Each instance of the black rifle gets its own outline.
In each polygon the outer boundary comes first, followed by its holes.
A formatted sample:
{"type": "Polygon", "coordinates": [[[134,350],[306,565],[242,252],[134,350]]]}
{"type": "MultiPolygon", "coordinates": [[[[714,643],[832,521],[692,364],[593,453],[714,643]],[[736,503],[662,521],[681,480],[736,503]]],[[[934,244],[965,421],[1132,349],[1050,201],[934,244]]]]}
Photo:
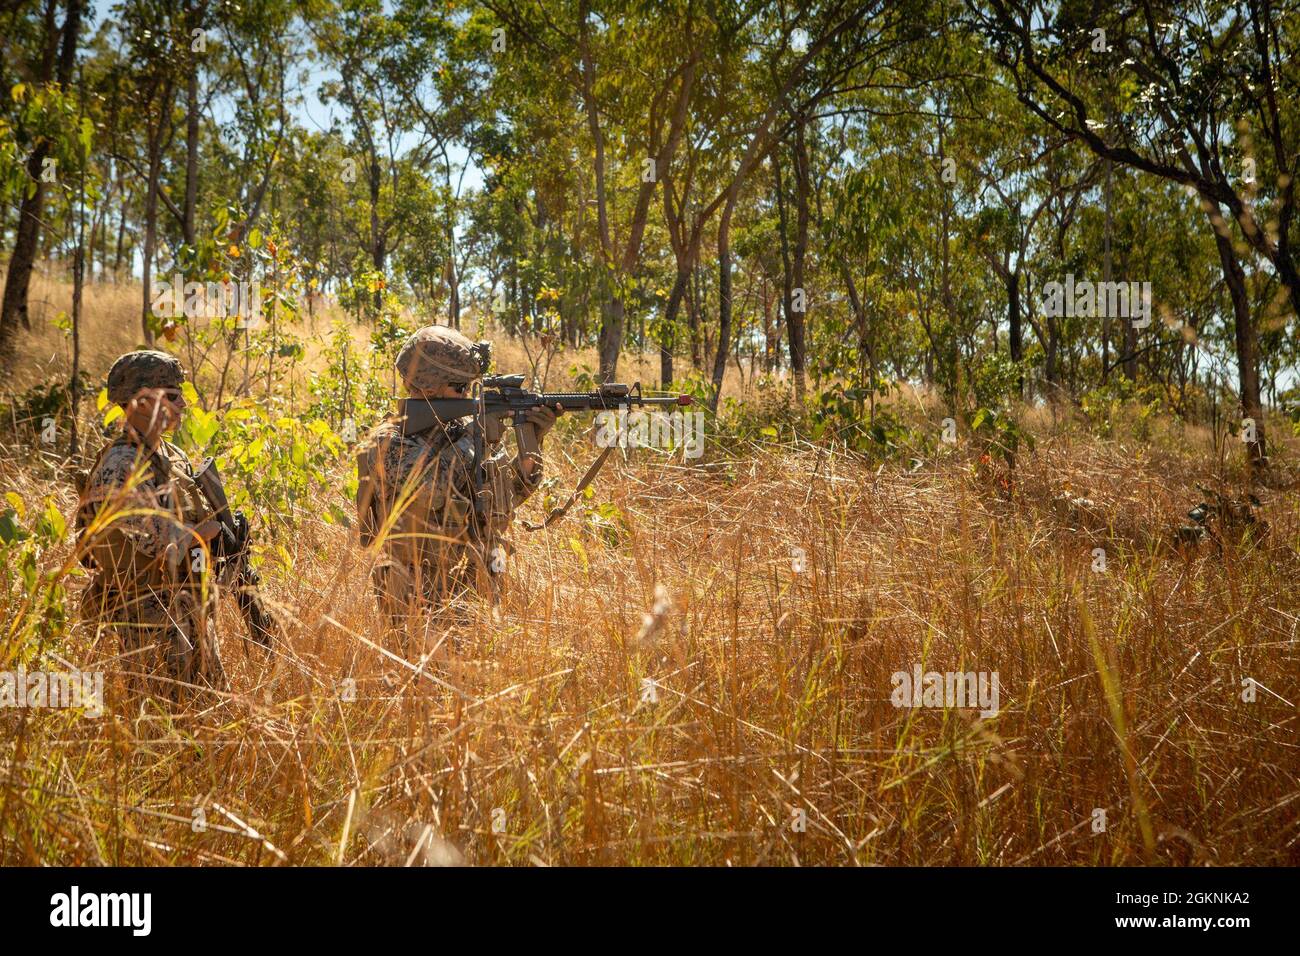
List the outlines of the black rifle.
{"type": "MultiPolygon", "coordinates": [[[[591,392],[535,392],[523,388],[524,374],[486,376],[476,394],[470,397],[453,399],[403,399],[398,404],[398,418],[405,434],[417,434],[472,415],[475,419],[474,480],[476,489],[475,512],[482,520],[486,505],[481,489],[486,485],[484,435],[500,434],[505,420],[513,421],[520,457],[540,460],[540,447],[534,426],[526,421],[525,414],[535,406],[560,407],[562,411],[589,412],[648,406],[689,406],[693,400],[690,395],[647,397],[642,395],[640,384],[603,384],[591,392]]],[[[537,530],[562,516],[591,480],[611,450],[607,447],[588,471],[567,503],[549,514],[543,524],[523,523],[528,530],[537,530]]],[[[480,342],[475,348],[485,370],[489,359],[488,343],[480,342]]]]}
{"type": "Polygon", "coordinates": [[[209,457],[192,477],[212,509],[221,528],[218,546],[213,549],[218,561],[229,567],[234,567],[234,579],[238,606],[251,636],[269,652],[277,632],[275,621],[266,609],[259,593],[260,580],[257,571],[249,563],[249,547],[250,541],[248,521],[242,512],[232,512],[213,458],[209,457]]]}

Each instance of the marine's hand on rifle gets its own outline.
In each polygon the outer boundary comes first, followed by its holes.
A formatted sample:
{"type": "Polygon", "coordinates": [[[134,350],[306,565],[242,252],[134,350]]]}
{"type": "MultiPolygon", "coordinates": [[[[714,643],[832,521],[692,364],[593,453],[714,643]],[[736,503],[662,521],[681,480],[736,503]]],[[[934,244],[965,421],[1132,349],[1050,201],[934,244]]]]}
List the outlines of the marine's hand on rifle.
{"type": "Polygon", "coordinates": [[[553,408],[541,405],[534,406],[525,413],[525,422],[534,426],[539,444],[545,436],[553,427],[559,415],[563,414],[563,406],[557,403],[553,408]]]}

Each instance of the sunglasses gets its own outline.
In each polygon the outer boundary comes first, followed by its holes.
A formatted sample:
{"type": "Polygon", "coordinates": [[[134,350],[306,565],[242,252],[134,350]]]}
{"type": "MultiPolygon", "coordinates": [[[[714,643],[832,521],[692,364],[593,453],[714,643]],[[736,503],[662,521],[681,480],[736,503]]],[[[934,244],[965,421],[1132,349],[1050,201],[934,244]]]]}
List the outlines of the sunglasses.
{"type": "Polygon", "coordinates": [[[160,399],[165,400],[174,405],[180,406],[184,406],[186,402],[182,391],[178,389],[160,389],[156,390],[146,390],[137,395],[137,400],[151,400],[156,401],[160,399]]]}

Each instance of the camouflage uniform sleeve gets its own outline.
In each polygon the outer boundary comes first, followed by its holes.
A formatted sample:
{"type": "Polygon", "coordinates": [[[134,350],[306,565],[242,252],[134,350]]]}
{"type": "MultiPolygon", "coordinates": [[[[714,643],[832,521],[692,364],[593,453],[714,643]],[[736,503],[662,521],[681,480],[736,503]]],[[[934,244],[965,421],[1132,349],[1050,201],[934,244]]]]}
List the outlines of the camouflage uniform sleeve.
{"type": "Polygon", "coordinates": [[[538,488],[542,480],[543,466],[539,460],[535,465],[530,478],[525,478],[513,457],[504,447],[500,447],[491,457],[487,463],[488,471],[494,482],[493,489],[499,503],[497,510],[512,515],[538,488]]]}
{"type": "MultiPolygon", "coordinates": [[[[134,514],[114,518],[110,524],[94,536],[90,543],[90,553],[98,566],[106,570],[136,573],[165,553],[171,521],[161,514],[134,514]]],[[[137,467],[137,450],[131,445],[120,445],[110,449],[88,481],[82,503],[88,522],[108,503],[116,511],[139,509],[161,510],[156,483],[147,463],[138,464],[145,470],[144,476],[132,490],[125,491],[128,480],[137,467]]]]}
{"type": "Polygon", "coordinates": [[[462,524],[467,520],[466,511],[471,508],[472,494],[470,479],[463,455],[450,445],[437,449],[427,440],[408,437],[395,432],[384,435],[377,455],[383,472],[382,485],[385,507],[391,509],[412,476],[416,476],[409,492],[429,504],[434,510],[433,518],[441,523],[462,524]]]}

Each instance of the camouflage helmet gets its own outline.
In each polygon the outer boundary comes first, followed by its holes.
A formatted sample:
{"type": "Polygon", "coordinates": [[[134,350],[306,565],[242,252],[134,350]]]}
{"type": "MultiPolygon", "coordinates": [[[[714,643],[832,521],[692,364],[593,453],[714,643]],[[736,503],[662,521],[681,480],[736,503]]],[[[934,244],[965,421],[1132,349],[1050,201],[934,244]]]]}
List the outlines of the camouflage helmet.
{"type": "Polygon", "coordinates": [[[180,388],[184,379],[184,369],[178,359],[164,352],[153,350],[139,350],[124,354],[115,361],[108,374],[107,386],[109,401],[126,406],[141,388],[180,388]]]}
{"type": "Polygon", "coordinates": [[[434,389],[447,384],[472,381],[482,374],[481,365],[473,343],[459,331],[443,326],[426,326],[413,333],[403,346],[396,360],[397,370],[407,388],[411,390],[434,389]]]}

